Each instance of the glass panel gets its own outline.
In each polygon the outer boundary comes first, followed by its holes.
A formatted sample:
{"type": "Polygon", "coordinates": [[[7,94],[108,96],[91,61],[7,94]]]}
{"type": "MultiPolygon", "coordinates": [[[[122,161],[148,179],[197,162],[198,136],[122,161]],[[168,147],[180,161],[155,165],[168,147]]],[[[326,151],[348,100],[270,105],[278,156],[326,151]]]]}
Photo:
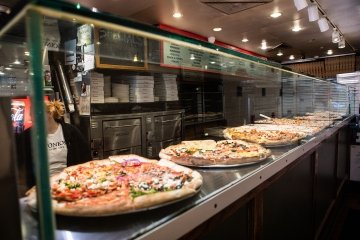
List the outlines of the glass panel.
{"type": "MultiPolygon", "coordinates": [[[[102,159],[112,155],[131,153],[158,159],[158,154],[161,149],[169,145],[178,143],[182,140],[224,139],[223,130],[230,127],[259,126],[261,122],[274,124],[278,127],[282,121],[297,126],[306,121],[311,122],[318,132],[336,123],[335,119],[348,113],[350,96],[347,87],[287,71],[278,64],[242,54],[229,49],[177,35],[168,33],[153,27],[141,25],[82,9],[78,11],[67,5],[63,9],[73,13],[34,6],[34,10],[42,15],[44,47],[40,66],[33,62],[34,71],[47,70],[42,83],[51,96],[64,102],[66,111],[65,121],[79,128],[87,141],[81,148],[91,147],[92,159],[102,159]],[[126,126],[128,134],[108,130],[107,126],[126,126]],[[159,122],[174,123],[160,125],[159,122]]],[[[94,238],[104,238],[109,237],[126,239],[133,238],[148,232],[188,209],[206,201],[231,185],[244,179],[255,171],[264,168],[289,152],[299,148],[316,133],[312,133],[291,145],[271,149],[274,156],[258,164],[245,165],[240,168],[206,169],[199,169],[206,183],[197,195],[176,204],[172,207],[159,206],[151,211],[144,209],[139,213],[123,214],[101,220],[58,217],[56,225],[56,238],[88,238],[89,234],[94,238]],[[213,182],[214,175],[219,177],[213,182]]],[[[30,43],[36,51],[36,40],[30,43]]],[[[25,95],[30,95],[29,89],[24,89],[25,95]]],[[[39,149],[47,149],[44,143],[39,149]]],[[[46,125],[39,121],[39,127],[46,125]]],[[[85,159],[77,159],[79,164],[85,159]]],[[[30,214],[29,219],[35,218],[30,214]]],[[[42,196],[46,203],[46,196],[42,196]]]]}

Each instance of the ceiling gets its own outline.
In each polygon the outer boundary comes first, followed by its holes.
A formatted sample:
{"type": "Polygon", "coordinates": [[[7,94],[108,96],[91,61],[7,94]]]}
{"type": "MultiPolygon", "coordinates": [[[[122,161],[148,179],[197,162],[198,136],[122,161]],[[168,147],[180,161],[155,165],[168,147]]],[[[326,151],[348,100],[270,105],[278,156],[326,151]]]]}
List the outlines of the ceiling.
{"type": "MultiPolygon", "coordinates": [[[[96,8],[100,11],[135,20],[146,24],[155,25],[164,24],[174,28],[197,34],[205,37],[214,36],[216,40],[224,43],[248,50],[274,61],[284,63],[327,57],[327,49],[333,49],[333,55],[360,53],[360,0],[316,0],[321,12],[326,15],[330,22],[339,29],[346,41],[346,48],[340,49],[331,40],[332,26],[327,32],[320,32],[317,22],[309,22],[307,10],[303,9],[297,12],[293,0],[131,0],[131,5],[128,0],[67,0],[72,3],[80,3],[83,7],[96,8]],[[269,15],[277,9],[283,15],[273,20],[269,15]],[[180,11],[183,15],[182,19],[172,17],[173,11],[180,11]],[[297,23],[303,30],[295,33],[290,29],[297,23]],[[264,50],[260,49],[262,40],[266,40],[269,49],[264,50]],[[223,31],[217,32],[213,31],[213,27],[221,27],[223,31]],[[246,44],[242,40],[245,36],[249,40],[246,44]],[[295,59],[289,61],[289,55],[294,55],[295,59]],[[283,51],[283,56],[276,56],[279,51],[283,51]]],[[[21,0],[0,0],[0,4],[15,8],[25,1],[21,0]]],[[[3,12],[0,16],[1,23],[7,19],[3,12]]],[[[314,0],[307,0],[308,4],[314,0]]]]}

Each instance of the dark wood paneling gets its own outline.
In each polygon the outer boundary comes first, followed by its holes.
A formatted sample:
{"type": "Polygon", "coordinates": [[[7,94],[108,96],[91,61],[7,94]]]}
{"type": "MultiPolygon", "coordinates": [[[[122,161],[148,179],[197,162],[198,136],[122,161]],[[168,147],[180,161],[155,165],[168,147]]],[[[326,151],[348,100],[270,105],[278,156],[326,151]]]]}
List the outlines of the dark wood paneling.
{"type": "Polygon", "coordinates": [[[297,164],[267,189],[263,192],[263,239],[311,239],[313,232],[312,228],[313,190],[313,174],[312,155],[308,154],[300,159],[297,164]]]}
{"type": "Polygon", "coordinates": [[[316,176],[314,193],[315,195],[315,229],[319,229],[335,197],[336,189],[336,180],[335,176],[336,170],[336,144],[337,135],[335,134],[326,140],[318,147],[317,152],[316,168],[315,170],[316,176]]]}

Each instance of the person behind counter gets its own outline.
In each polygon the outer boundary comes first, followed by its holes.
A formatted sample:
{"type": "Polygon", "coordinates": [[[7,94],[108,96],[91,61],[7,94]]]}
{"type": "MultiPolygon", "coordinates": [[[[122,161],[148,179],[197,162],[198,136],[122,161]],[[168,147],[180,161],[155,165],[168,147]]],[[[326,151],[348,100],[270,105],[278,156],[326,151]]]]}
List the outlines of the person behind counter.
{"type": "MultiPolygon", "coordinates": [[[[65,111],[64,104],[59,101],[45,101],[46,111],[47,133],[47,144],[50,176],[60,172],[66,167],[82,163],[91,160],[91,152],[88,143],[85,138],[75,126],[64,122],[63,118],[65,111]]],[[[32,151],[30,142],[31,140],[31,127],[19,135],[17,141],[17,151],[20,165],[23,165],[24,178],[27,188],[29,188],[35,185],[35,179],[34,170],[31,157],[32,157],[32,151]]]]}

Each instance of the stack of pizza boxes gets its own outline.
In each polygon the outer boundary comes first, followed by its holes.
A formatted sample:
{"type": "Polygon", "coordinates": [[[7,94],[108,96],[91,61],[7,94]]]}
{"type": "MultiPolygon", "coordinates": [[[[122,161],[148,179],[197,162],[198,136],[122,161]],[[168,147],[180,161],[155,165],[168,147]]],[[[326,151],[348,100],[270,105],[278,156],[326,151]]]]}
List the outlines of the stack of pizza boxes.
{"type": "Polygon", "coordinates": [[[91,103],[104,103],[104,78],[103,74],[95,72],[91,72],[90,75],[91,88],[90,93],[91,99],[91,103]]]}
{"type": "Polygon", "coordinates": [[[147,76],[136,75],[132,76],[125,76],[121,77],[129,84],[129,90],[130,102],[154,102],[154,77],[152,76],[147,76]]]}
{"type": "Polygon", "coordinates": [[[159,98],[160,101],[177,101],[179,100],[178,96],[178,92],[177,83],[176,81],[177,75],[173,74],[158,74],[160,75],[155,75],[155,86],[154,93],[155,91],[155,96],[159,98]]]}

